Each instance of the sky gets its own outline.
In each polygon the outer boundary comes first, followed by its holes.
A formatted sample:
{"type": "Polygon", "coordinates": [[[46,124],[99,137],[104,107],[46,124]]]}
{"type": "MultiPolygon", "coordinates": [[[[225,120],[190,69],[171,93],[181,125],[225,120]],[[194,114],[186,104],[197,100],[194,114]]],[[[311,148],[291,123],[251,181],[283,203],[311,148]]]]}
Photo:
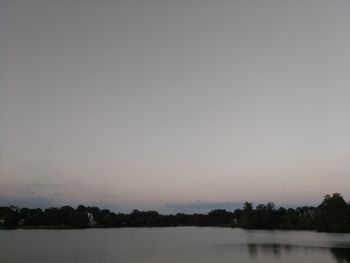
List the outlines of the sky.
{"type": "Polygon", "coordinates": [[[257,203],[272,201],[278,204],[318,204],[326,193],[340,192],[350,202],[350,28],[350,1],[332,0],[285,1],[274,0],[224,1],[190,0],[70,1],[0,0],[0,205],[16,204],[21,206],[42,207],[83,204],[109,207],[116,211],[129,211],[133,208],[154,209],[165,212],[202,210],[221,207],[228,208],[239,206],[245,201],[257,203]]]}

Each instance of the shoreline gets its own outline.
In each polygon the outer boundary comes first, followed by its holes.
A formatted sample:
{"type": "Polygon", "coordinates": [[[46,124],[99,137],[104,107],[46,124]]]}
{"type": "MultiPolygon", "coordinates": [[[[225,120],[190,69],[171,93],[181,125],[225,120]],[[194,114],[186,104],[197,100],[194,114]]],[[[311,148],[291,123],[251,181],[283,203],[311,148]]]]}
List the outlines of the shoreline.
{"type": "Polygon", "coordinates": [[[290,231],[305,232],[303,231],[312,232],[323,233],[346,234],[350,234],[350,232],[346,232],[324,231],[319,231],[316,229],[287,229],[277,228],[273,229],[251,228],[247,229],[238,227],[226,226],[206,226],[184,225],[180,225],[178,226],[141,226],[137,227],[133,226],[111,227],[97,226],[82,227],[60,226],[30,226],[32,227],[26,226],[22,226],[14,228],[6,228],[0,227],[0,231],[3,230],[60,230],[75,230],[98,229],[139,229],[148,228],[146,229],[159,228],[185,228],[189,227],[200,228],[223,228],[238,229],[246,231],[284,231],[288,232],[290,231]]]}

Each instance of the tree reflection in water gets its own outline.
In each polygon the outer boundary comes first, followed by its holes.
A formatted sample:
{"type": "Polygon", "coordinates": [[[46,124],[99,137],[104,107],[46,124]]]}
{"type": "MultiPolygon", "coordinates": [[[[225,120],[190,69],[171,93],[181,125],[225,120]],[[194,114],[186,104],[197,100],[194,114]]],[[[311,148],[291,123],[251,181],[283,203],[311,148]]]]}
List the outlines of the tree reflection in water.
{"type": "Polygon", "coordinates": [[[319,251],[326,252],[330,252],[333,257],[335,258],[338,263],[350,263],[350,247],[327,247],[309,246],[282,244],[256,244],[252,243],[247,245],[247,249],[251,257],[256,258],[260,252],[265,254],[272,255],[277,258],[280,257],[282,253],[288,253],[300,251],[306,252],[319,251]]]}

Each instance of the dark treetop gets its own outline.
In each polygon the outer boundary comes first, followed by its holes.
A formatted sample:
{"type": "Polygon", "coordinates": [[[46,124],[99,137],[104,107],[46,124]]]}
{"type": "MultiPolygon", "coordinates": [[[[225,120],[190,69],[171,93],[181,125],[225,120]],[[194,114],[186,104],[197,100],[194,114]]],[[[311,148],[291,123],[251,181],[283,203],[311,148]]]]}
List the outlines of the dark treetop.
{"type": "Polygon", "coordinates": [[[19,208],[15,206],[4,207],[0,207],[0,227],[5,229],[22,228],[76,228],[99,227],[155,227],[178,226],[217,226],[240,227],[246,229],[279,229],[302,230],[314,230],[332,232],[350,232],[350,204],[345,201],[340,193],[336,193],[332,195],[326,195],[320,205],[316,207],[299,207],[295,209],[291,208],[286,209],[282,207],[277,209],[272,202],[265,204],[259,204],[254,208],[252,203],[245,202],[242,209],[237,209],[234,211],[227,211],[223,209],[214,210],[206,214],[187,214],[179,213],[175,215],[162,215],[155,211],[144,211],[134,210],[131,214],[115,213],[105,209],[102,210],[97,207],[88,207],[80,205],[75,209],[69,206],[64,206],[59,208],[37,209],[19,208]]]}

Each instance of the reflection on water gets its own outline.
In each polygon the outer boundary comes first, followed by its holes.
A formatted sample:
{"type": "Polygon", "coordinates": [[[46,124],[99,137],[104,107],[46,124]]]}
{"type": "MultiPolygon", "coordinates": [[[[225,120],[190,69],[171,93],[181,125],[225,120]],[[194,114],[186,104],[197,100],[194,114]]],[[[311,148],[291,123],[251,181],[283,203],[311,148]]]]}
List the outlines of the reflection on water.
{"type": "Polygon", "coordinates": [[[282,244],[247,244],[246,246],[249,253],[252,258],[257,258],[261,252],[262,253],[271,256],[271,255],[279,259],[284,253],[288,254],[294,252],[300,252],[304,253],[315,252],[330,252],[332,256],[336,259],[337,262],[342,263],[350,263],[350,247],[342,246],[344,247],[323,247],[309,246],[282,244]]]}
{"type": "Polygon", "coordinates": [[[330,249],[332,253],[332,254],[339,263],[349,263],[350,261],[350,248],[332,248],[330,249]]]}
{"type": "Polygon", "coordinates": [[[219,228],[175,227],[173,228],[132,228],[110,229],[60,230],[26,230],[0,231],[0,262],[13,263],[23,262],[34,263],[42,262],[53,263],[74,263],[78,262],[91,263],[108,263],[112,262],[135,263],[230,263],[234,262],[247,263],[293,263],[297,262],[338,263],[350,263],[350,234],[334,234],[305,231],[248,231],[240,229],[219,228]]]}

